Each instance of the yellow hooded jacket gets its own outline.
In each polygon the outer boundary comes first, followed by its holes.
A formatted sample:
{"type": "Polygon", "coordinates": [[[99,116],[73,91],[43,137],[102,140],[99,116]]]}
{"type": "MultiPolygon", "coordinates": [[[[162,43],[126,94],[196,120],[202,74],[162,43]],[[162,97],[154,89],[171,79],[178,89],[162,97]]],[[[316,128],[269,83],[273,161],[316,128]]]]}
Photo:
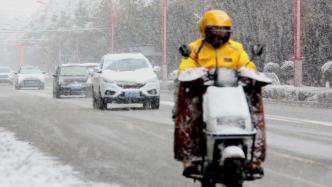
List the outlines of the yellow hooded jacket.
{"type": "Polygon", "coordinates": [[[232,22],[230,18],[225,11],[218,10],[213,10],[206,12],[200,21],[199,25],[199,29],[202,35],[201,39],[199,39],[191,43],[189,46],[192,52],[189,58],[183,58],[180,64],[178,73],[184,72],[187,68],[204,67],[209,69],[216,68],[231,68],[238,69],[244,66],[251,70],[256,71],[256,67],[254,63],[250,62],[250,60],[247,54],[240,43],[230,40],[217,49],[213,48],[209,43],[205,42],[203,43],[205,36],[205,30],[207,26],[230,27],[232,26],[232,22]]]}
{"type": "Polygon", "coordinates": [[[244,66],[253,71],[256,71],[256,67],[254,63],[251,62],[247,54],[244,50],[241,44],[232,40],[230,40],[224,45],[217,49],[214,48],[209,44],[205,42],[202,46],[203,39],[198,39],[189,45],[192,51],[190,57],[182,59],[179,68],[179,73],[180,73],[190,68],[200,67],[204,67],[208,69],[217,68],[215,67],[222,68],[231,68],[238,69],[244,66]],[[200,51],[199,50],[200,47],[202,47],[200,51]]]}

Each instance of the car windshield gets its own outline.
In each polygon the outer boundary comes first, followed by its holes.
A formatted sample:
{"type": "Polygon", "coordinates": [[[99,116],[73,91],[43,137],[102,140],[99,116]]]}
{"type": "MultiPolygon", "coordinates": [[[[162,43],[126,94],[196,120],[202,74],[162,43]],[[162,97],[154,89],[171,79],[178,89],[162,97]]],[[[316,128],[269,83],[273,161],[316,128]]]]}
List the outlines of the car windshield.
{"type": "Polygon", "coordinates": [[[23,68],[20,70],[20,74],[41,74],[42,73],[40,69],[36,68],[23,68]]]}
{"type": "Polygon", "coordinates": [[[85,67],[89,70],[91,70],[95,68],[100,67],[98,66],[87,66],[85,67]]]}
{"type": "Polygon", "coordinates": [[[0,73],[10,73],[10,69],[8,68],[0,68],[0,73]]]}
{"type": "Polygon", "coordinates": [[[134,71],[145,68],[148,68],[148,65],[145,59],[131,58],[127,58],[129,59],[125,59],[111,60],[109,62],[106,66],[105,68],[106,70],[119,71],[134,71]]]}
{"type": "Polygon", "coordinates": [[[64,66],[66,67],[61,67],[60,74],[60,75],[65,76],[86,76],[88,75],[87,68],[83,66],[64,66]]]}

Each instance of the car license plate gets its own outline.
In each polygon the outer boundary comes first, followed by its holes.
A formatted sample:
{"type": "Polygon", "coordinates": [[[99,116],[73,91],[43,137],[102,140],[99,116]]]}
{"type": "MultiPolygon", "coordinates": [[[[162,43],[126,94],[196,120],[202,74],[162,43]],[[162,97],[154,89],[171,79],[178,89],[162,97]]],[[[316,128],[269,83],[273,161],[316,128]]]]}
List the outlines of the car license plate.
{"type": "Polygon", "coordinates": [[[37,85],[38,84],[37,81],[31,80],[26,80],[25,82],[24,80],[24,85],[31,86],[37,85]]]}
{"type": "Polygon", "coordinates": [[[139,92],[137,91],[128,91],[126,92],[125,93],[125,97],[134,98],[139,97],[139,92]]]}
{"type": "Polygon", "coordinates": [[[72,90],[81,90],[81,85],[79,84],[72,84],[71,87],[72,90]]]}

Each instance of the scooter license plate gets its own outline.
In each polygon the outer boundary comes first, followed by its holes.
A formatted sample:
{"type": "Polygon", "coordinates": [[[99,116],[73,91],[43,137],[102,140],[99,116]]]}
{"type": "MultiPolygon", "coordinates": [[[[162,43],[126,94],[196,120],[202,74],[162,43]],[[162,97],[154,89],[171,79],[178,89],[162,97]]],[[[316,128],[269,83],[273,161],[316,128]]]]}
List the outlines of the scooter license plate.
{"type": "Polygon", "coordinates": [[[135,98],[139,97],[139,92],[137,91],[129,91],[125,92],[125,97],[131,98],[135,98]]]}

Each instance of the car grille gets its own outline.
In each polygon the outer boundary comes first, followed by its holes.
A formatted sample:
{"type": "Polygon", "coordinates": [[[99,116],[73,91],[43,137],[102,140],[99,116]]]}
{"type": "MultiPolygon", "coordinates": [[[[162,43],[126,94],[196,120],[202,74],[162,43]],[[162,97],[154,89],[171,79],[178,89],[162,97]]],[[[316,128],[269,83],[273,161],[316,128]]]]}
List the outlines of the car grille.
{"type": "Polygon", "coordinates": [[[128,82],[118,82],[117,85],[122,88],[127,89],[134,89],[132,88],[137,89],[141,88],[146,85],[145,84],[145,83],[128,82]]]}
{"type": "Polygon", "coordinates": [[[37,86],[41,84],[42,83],[38,80],[24,80],[23,83],[24,86],[37,86]]]}
{"type": "Polygon", "coordinates": [[[64,79],[64,82],[67,83],[71,83],[75,82],[80,83],[84,83],[88,80],[86,79],[64,79]]]}

